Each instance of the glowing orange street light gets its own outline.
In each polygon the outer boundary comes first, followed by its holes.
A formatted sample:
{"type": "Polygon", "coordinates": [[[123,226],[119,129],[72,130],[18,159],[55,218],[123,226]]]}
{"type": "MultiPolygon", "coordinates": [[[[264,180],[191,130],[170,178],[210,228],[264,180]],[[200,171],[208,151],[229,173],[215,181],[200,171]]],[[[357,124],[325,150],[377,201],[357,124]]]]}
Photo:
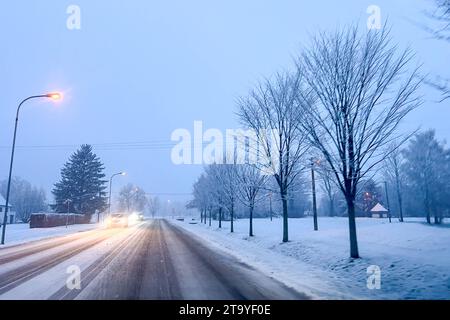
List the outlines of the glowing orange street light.
{"type": "Polygon", "coordinates": [[[55,92],[54,93],[50,93],[45,96],[54,100],[58,100],[62,99],[62,97],[61,93],[55,92]]]}
{"type": "Polygon", "coordinates": [[[9,174],[7,188],[5,208],[2,229],[1,244],[5,243],[6,224],[8,216],[9,202],[10,190],[12,173],[14,157],[15,145],[17,129],[19,117],[19,113],[22,105],[29,100],[39,98],[49,98],[55,100],[61,99],[61,93],[53,92],[55,93],[50,93],[38,95],[31,96],[26,98],[27,99],[22,100],[18,106],[16,113],[15,126],[14,131],[12,148],[10,162],[9,174]]]}

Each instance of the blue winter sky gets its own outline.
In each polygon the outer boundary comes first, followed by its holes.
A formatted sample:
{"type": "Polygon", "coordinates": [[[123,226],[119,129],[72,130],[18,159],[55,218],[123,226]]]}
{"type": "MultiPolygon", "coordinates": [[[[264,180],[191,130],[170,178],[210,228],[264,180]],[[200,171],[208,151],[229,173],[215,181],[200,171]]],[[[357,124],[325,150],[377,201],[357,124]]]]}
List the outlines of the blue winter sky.
{"type": "MultiPolygon", "coordinates": [[[[292,58],[308,43],[309,35],[319,30],[333,30],[340,26],[358,22],[364,27],[368,16],[367,7],[372,4],[380,6],[383,19],[388,19],[392,27],[392,37],[403,47],[410,45],[417,53],[418,61],[424,63],[423,71],[449,76],[448,67],[450,44],[432,39],[411,21],[425,21],[422,11],[430,8],[431,0],[362,1],[358,0],[334,1],[189,0],[150,1],[146,0],[114,1],[11,0],[1,2],[0,11],[0,179],[6,178],[17,102],[29,95],[58,90],[64,91],[64,100],[56,105],[47,101],[33,101],[23,107],[19,126],[14,174],[46,189],[50,201],[52,185],[59,179],[60,169],[71,153],[82,143],[91,143],[105,164],[108,175],[123,170],[128,172],[128,177],[116,179],[116,191],[124,183],[131,182],[141,186],[149,193],[171,193],[162,197],[175,200],[188,197],[193,182],[202,170],[200,166],[176,166],[171,163],[169,142],[172,131],[178,128],[192,129],[194,120],[202,120],[206,128],[237,128],[235,99],[245,93],[261,78],[292,65],[292,58]],[[67,7],[73,3],[81,8],[81,30],[67,30],[67,7]],[[111,147],[110,143],[130,143],[145,142],[146,148],[111,147]],[[43,148],[30,148],[30,146],[47,146],[43,148]]],[[[450,111],[448,103],[436,104],[437,95],[431,88],[425,88],[426,104],[408,117],[405,128],[435,128],[440,139],[450,139],[450,111]]]]}

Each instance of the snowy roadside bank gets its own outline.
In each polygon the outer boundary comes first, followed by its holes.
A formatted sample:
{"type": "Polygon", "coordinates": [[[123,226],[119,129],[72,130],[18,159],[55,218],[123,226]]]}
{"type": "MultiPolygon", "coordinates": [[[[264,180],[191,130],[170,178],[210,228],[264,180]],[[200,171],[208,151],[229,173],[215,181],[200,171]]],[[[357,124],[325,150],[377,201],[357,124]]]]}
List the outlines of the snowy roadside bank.
{"type": "Polygon", "coordinates": [[[33,241],[41,240],[53,237],[66,235],[69,234],[86,231],[98,228],[101,226],[97,223],[88,224],[68,225],[68,227],[63,226],[50,228],[38,228],[30,229],[28,224],[17,224],[7,225],[6,234],[6,238],[5,245],[0,245],[0,249],[3,248],[28,242],[33,241]]]}
{"type": "Polygon", "coordinates": [[[446,225],[441,227],[429,226],[416,219],[402,223],[394,221],[390,225],[387,220],[363,218],[357,219],[360,252],[362,259],[348,259],[348,245],[347,218],[321,218],[319,220],[319,232],[312,231],[312,218],[290,219],[290,243],[281,243],[282,219],[256,219],[254,223],[255,237],[248,238],[248,219],[243,219],[235,222],[235,233],[229,233],[229,222],[225,222],[223,229],[218,229],[216,220],[211,227],[203,225],[177,221],[174,223],[258,269],[290,286],[315,298],[332,299],[450,299],[450,227],[446,225]],[[381,269],[381,289],[367,289],[367,268],[373,264],[381,269]]]}

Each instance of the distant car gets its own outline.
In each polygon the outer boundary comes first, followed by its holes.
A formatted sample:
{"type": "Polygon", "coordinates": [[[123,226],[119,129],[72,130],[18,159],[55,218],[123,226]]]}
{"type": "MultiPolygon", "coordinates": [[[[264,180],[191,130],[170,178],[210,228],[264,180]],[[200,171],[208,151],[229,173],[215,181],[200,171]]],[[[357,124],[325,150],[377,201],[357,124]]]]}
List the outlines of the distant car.
{"type": "Polygon", "coordinates": [[[145,219],[144,215],[143,214],[139,214],[138,219],[140,221],[144,221],[145,219]]]}
{"type": "Polygon", "coordinates": [[[106,223],[107,227],[110,228],[120,227],[124,228],[128,227],[128,215],[121,213],[115,213],[113,214],[112,214],[107,218],[106,223]]]}
{"type": "Polygon", "coordinates": [[[190,224],[197,224],[198,223],[196,219],[194,218],[193,217],[189,223],[190,224]]]}
{"type": "Polygon", "coordinates": [[[184,221],[184,218],[182,217],[177,217],[176,220],[179,221],[184,221]]]}

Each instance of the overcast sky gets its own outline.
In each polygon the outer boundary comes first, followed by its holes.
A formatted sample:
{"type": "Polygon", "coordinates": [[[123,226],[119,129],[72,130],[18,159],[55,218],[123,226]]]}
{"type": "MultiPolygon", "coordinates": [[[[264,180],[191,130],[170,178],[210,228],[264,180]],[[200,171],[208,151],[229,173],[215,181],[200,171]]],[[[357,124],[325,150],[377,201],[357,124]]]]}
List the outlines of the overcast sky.
{"type": "MultiPolygon", "coordinates": [[[[194,120],[202,120],[206,128],[237,128],[235,99],[245,93],[262,77],[291,66],[293,57],[308,43],[309,35],[319,30],[333,30],[340,26],[358,22],[364,27],[368,16],[367,7],[372,4],[380,6],[383,19],[388,19],[392,27],[392,37],[403,47],[410,45],[417,53],[417,61],[424,63],[423,71],[449,76],[450,45],[432,39],[411,21],[424,21],[423,10],[430,9],[428,0],[361,1],[239,0],[118,1],[106,0],[85,1],[15,0],[1,3],[0,13],[0,180],[7,177],[15,111],[19,101],[29,95],[58,90],[64,91],[64,100],[57,104],[46,101],[32,101],[22,108],[20,120],[14,174],[45,188],[49,199],[52,186],[59,178],[60,169],[71,153],[82,143],[93,144],[95,151],[105,164],[108,175],[123,170],[129,172],[127,177],[117,179],[116,189],[128,181],[141,186],[148,192],[162,194],[165,199],[186,199],[193,182],[202,170],[200,166],[173,166],[170,156],[170,135],[177,127],[192,130],[194,120]],[[67,7],[74,4],[81,8],[81,30],[70,30],[66,27],[67,7]]],[[[410,115],[403,128],[436,128],[439,139],[450,139],[450,103],[434,103],[438,97],[432,89],[425,88],[426,104],[410,115]]]]}

